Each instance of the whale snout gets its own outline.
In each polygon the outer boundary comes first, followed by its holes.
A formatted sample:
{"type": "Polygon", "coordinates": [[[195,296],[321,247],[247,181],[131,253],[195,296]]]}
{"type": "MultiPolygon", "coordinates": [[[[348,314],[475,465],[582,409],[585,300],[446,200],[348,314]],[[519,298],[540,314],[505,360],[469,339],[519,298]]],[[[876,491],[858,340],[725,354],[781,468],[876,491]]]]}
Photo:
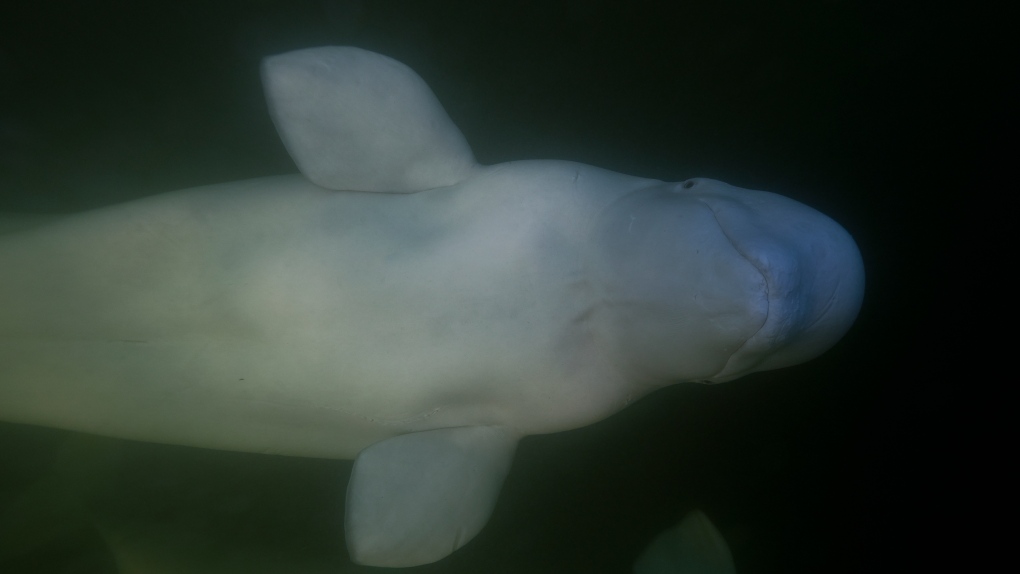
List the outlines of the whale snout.
{"type": "Polygon", "coordinates": [[[820,212],[788,198],[773,193],[740,189],[715,180],[695,179],[678,184],[682,192],[706,204],[713,212],[720,227],[738,252],[760,271],[766,280],[768,310],[763,326],[731,356],[724,369],[711,379],[714,383],[730,380],[754,371],[770,370],[803,362],[819,355],[837,342],[854,322],[862,303],[864,288],[864,271],[860,252],[850,235],[837,223],[820,212]]]}

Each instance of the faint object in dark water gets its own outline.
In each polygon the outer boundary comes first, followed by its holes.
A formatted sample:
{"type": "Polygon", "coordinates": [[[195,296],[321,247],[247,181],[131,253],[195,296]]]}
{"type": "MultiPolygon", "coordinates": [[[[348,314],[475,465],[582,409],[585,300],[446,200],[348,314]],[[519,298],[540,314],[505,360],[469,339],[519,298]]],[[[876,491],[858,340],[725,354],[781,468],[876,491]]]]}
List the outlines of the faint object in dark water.
{"type": "Polygon", "coordinates": [[[705,514],[698,509],[689,513],[675,526],[661,533],[648,545],[634,564],[633,574],[737,574],[730,550],[724,539],[705,514]]]}

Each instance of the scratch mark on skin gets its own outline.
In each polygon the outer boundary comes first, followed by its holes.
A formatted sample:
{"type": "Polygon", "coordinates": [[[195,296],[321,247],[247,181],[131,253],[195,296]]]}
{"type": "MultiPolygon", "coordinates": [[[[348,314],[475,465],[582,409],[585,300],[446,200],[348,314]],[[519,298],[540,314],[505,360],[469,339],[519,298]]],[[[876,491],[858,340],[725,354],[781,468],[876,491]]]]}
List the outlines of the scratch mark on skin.
{"type": "Polygon", "coordinates": [[[386,426],[393,425],[401,425],[418,421],[423,420],[432,416],[440,411],[443,407],[436,407],[430,411],[413,416],[405,419],[389,420],[384,420],[378,419],[374,421],[386,426]]]}
{"type": "Polygon", "coordinates": [[[308,408],[329,411],[359,418],[374,424],[385,426],[398,426],[418,422],[433,416],[444,408],[442,406],[436,407],[428,411],[402,418],[362,415],[347,409],[342,408],[311,404],[303,405],[263,399],[257,399],[239,398],[235,397],[233,400],[256,403],[295,409],[302,408],[308,408]]]}

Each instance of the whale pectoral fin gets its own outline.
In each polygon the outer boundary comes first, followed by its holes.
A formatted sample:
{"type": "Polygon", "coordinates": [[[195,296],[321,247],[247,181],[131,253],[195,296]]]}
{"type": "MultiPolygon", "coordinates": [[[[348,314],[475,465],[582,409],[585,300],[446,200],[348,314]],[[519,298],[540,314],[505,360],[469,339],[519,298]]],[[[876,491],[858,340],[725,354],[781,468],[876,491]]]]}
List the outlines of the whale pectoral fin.
{"type": "Polygon", "coordinates": [[[353,562],[372,566],[406,567],[430,563],[445,557],[474,537],[488,520],[513,457],[519,435],[501,427],[457,427],[401,435],[372,445],[358,454],[348,489],[345,525],[348,548],[353,562]]]}
{"type": "Polygon", "coordinates": [[[693,573],[710,574],[735,574],[736,572],[731,552],[723,537],[703,512],[699,510],[694,510],[689,513],[675,526],[659,534],[640,555],[633,567],[633,574],[693,573]]]}
{"type": "Polygon", "coordinates": [[[301,172],[313,182],[328,189],[388,192],[411,192],[452,185],[466,178],[476,164],[468,144],[425,82],[407,66],[385,56],[352,47],[321,47],[295,51],[266,58],[262,64],[262,78],[270,113],[282,140],[301,172]]]}

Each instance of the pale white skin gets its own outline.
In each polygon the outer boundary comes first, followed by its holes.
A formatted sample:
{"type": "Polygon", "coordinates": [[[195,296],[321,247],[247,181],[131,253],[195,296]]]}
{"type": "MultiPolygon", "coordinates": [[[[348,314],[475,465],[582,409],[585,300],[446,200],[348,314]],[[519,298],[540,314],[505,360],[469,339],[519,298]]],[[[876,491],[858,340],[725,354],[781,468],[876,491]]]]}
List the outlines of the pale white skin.
{"type": "MultiPolygon", "coordinates": [[[[660,385],[718,376],[736,350],[762,327],[768,307],[764,277],[730,242],[711,210],[681,186],[625,176],[570,162],[515,162],[481,169],[464,184],[412,194],[335,193],[293,175],[185,190],[98,210],[4,237],[0,244],[0,266],[17,270],[0,285],[0,300],[20,302],[0,309],[0,417],[129,438],[235,450],[348,458],[374,442],[400,433],[463,425],[503,425],[525,435],[563,430],[598,421],[660,385]],[[677,246],[651,250],[648,219],[624,200],[657,192],[674,195],[679,216],[670,232],[677,246]],[[645,267],[665,285],[679,281],[687,291],[657,309],[660,287],[629,266],[650,254],[663,260],[645,267]],[[635,221],[640,244],[628,251],[626,231],[608,228],[609,222],[635,221]]],[[[735,188],[709,181],[700,183],[698,196],[735,188]]]]}
{"type": "MultiPolygon", "coordinates": [[[[0,308],[0,417],[122,437],[227,449],[331,457],[352,457],[365,446],[399,433],[462,425],[506,425],[526,434],[564,430],[599,420],[662,383],[710,378],[724,366],[728,353],[698,354],[668,380],[629,380],[623,346],[606,328],[603,287],[592,283],[594,230],[600,210],[627,192],[659,184],[567,162],[521,162],[485,168],[467,184],[409,195],[329,192],[292,175],[181,191],[91,212],[6,237],[0,244],[0,261],[6,269],[19,269],[0,285],[0,299],[22,303],[0,308]]],[[[762,276],[725,243],[723,234],[698,232],[704,242],[727,257],[752,298],[762,276]]],[[[764,318],[754,308],[733,333],[732,351],[762,325],[764,318]]]]}
{"type": "Polygon", "coordinates": [[[838,341],[857,315],[863,292],[863,265],[853,239],[833,220],[795,201],[710,180],[663,183],[565,161],[527,161],[481,167],[420,77],[394,60],[353,48],[320,48],[269,58],[264,71],[273,118],[303,173],[182,190],[50,221],[1,219],[0,249],[0,419],[133,439],[264,453],[358,459],[347,498],[348,543],[357,562],[383,566],[406,566],[438,560],[473,537],[486,521],[520,436],[575,428],[603,419],[659,386],[686,381],[718,382],[811,359],[838,341]]]}

